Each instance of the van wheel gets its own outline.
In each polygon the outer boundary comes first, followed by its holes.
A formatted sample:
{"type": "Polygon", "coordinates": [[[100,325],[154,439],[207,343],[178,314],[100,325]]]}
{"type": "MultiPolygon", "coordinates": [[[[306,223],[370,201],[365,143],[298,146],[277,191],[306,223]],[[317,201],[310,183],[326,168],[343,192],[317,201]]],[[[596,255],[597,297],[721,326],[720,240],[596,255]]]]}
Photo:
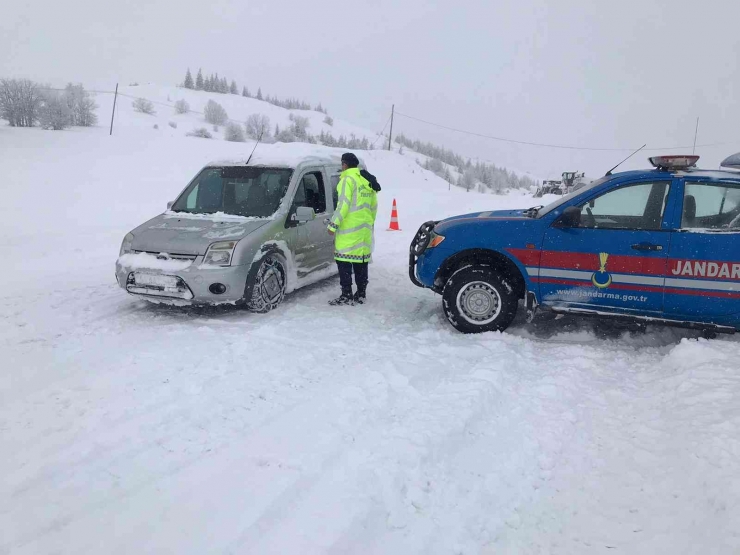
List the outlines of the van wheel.
{"type": "Polygon", "coordinates": [[[518,306],[518,300],[514,289],[505,277],[485,266],[469,266],[454,273],[445,285],[443,292],[443,307],[446,317],[457,330],[463,333],[477,333],[489,331],[503,331],[509,326],[515,317],[518,306]]]}
{"type": "Polygon", "coordinates": [[[265,313],[275,309],[284,299],[286,288],[286,279],[287,275],[282,261],[276,255],[268,254],[258,265],[256,271],[250,271],[245,292],[246,308],[252,312],[265,313]]]}

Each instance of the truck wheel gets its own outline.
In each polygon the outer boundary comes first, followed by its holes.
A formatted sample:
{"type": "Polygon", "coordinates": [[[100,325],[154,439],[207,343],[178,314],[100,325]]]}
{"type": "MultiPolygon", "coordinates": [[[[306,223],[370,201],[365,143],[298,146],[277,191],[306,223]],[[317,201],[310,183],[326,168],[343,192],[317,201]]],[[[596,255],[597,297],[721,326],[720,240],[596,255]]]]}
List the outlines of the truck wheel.
{"type": "Polygon", "coordinates": [[[443,307],[446,317],[457,330],[463,333],[477,333],[489,331],[503,331],[509,326],[515,317],[518,306],[518,300],[515,292],[508,280],[487,266],[470,266],[454,273],[445,285],[443,292],[443,307]]]}
{"type": "Polygon", "coordinates": [[[282,261],[273,254],[269,254],[250,270],[245,291],[246,308],[252,312],[265,313],[275,309],[284,299],[286,288],[286,279],[287,275],[282,261]]]}

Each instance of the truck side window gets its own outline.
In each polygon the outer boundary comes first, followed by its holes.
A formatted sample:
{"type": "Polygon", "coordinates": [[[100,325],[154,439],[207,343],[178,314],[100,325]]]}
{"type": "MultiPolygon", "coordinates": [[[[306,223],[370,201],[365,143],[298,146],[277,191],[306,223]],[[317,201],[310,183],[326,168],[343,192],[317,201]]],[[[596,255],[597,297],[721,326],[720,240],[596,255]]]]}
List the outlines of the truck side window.
{"type": "Polygon", "coordinates": [[[653,230],[660,229],[663,217],[669,186],[668,182],[651,182],[625,186],[608,192],[587,202],[581,206],[581,222],[580,227],[590,228],[611,229],[653,230]]]}
{"type": "Polygon", "coordinates": [[[686,229],[719,229],[727,227],[740,227],[740,184],[736,185],[721,183],[710,183],[686,182],[684,189],[681,228],[686,229]]]}

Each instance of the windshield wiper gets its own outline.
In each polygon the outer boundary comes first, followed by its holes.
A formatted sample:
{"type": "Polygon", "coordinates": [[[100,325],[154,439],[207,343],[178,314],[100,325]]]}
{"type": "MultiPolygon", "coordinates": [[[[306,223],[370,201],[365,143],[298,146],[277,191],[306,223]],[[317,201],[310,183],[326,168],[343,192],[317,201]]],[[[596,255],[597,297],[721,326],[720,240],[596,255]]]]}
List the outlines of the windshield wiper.
{"type": "Polygon", "coordinates": [[[538,215],[539,210],[545,206],[543,205],[539,205],[537,206],[531,207],[524,211],[523,214],[529,217],[534,218],[538,215]]]}

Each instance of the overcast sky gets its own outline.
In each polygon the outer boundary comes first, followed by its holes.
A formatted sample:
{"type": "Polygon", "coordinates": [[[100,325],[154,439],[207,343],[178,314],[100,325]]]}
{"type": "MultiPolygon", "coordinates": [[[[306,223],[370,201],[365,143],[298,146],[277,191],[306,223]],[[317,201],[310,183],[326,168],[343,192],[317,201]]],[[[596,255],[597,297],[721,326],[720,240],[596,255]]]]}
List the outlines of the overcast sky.
{"type": "MultiPolygon", "coordinates": [[[[439,2],[431,0],[300,1],[266,0],[151,0],[143,2],[92,0],[9,0],[0,11],[0,76],[27,77],[59,85],[71,81],[112,89],[116,83],[147,82],[170,84],[181,82],[186,68],[216,72],[256,91],[324,103],[332,115],[380,131],[394,103],[398,112],[455,128],[524,141],[597,148],[658,147],[692,145],[697,115],[700,119],[698,144],[731,143],[723,146],[698,148],[704,166],[715,168],[723,157],[740,149],[740,2],[730,0],[687,1],[624,0],[617,2],[546,0],[439,2]]],[[[398,116],[393,131],[442,144],[466,156],[481,158],[542,177],[554,177],[566,170],[583,170],[599,176],[629,152],[574,151],[509,144],[438,129],[398,116]]],[[[639,153],[627,167],[645,167],[647,154],[639,153]]]]}

